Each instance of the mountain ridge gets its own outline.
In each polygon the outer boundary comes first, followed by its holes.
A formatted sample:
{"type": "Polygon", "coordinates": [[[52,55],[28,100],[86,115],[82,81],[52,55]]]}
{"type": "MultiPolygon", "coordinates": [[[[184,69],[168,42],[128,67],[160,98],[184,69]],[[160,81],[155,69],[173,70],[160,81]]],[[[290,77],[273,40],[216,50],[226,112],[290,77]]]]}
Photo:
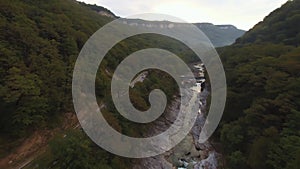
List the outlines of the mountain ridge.
{"type": "MultiPolygon", "coordinates": [[[[212,23],[202,22],[204,23],[191,23],[193,24],[199,28],[210,40],[215,47],[222,47],[227,46],[233,44],[236,40],[237,39],[243,35],[246,31],[237,28],[236,26],[228,24],[222,25],[215,25],[212,23]]],[[[172,24],[172,26],[180,26],[186,23],[181,23],[169,21],[152,21],[140,19],[133,19],[121,18],[128,24],[144,24],[148,26],[153,26],[160,27],[162,23],[163,24],[172,24]]]]}
{"type": "Polygon", "coordinates": [[[294,45],[298,46],[300,43],[300,35],[299,31],[300,27],[300,16],[299,12],[300,6],[300,0],[290,0],[279,8],[275,10],[265,17],[263,21],[260,22],[247,32],[245,34],[243,37],[238,38],[235,44],[259,43],[266,42],[276,43],[277,44],[294,45]]]}
{"type": "MultiPolygon", "coordinates": [[[[220,47],[227,46],[233,44],[236,40],[237,39],[243,35],[246,31],[237,28],[236,26],[229,24],[214,25],[213,23],[205,22],[202,22],[198,23],[191,23],[195,25],[204,33],[205,33],[215,47],[220,47]]],[[[78,3],[86,7],[87,7],[101,15],[110,17],[115,19],[119,19],[120,17],[115,15],[113,12],[106,8],[99,6],[95,4],[94,5],[83,3],[85,2],[80,2],[78,3]]],[[[121,18],[131,22],[135,21],[140,22],[144,22],[154,24],[158,24],[168,22],[166,23],[180,24],[182,23],[178,23],[170,21],[151,21],[140,19],[135,19],[121,18]]]]}

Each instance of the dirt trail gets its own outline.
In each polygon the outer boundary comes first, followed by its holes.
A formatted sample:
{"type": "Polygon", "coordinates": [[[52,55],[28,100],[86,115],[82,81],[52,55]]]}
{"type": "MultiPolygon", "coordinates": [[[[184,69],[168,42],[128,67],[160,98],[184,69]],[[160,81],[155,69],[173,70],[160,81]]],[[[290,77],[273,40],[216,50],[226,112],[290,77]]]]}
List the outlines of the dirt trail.
{"type": "Polygon", "coordinates": [[[56,133],[65,131],[66,130],[78,125],[78,122],[75,114],[73,113],[66,113],[65,116],[62,126],[55,128],[50,130],[46,129],[35,131],[31,136],[27,138],[13,151],[8,155],[0,160],[0,169],[13,169],[18,168],[16,169],[22,168],[28,164],[37,157],[44,152],[45,152],[48,145],[48,142],[56,133]]]}

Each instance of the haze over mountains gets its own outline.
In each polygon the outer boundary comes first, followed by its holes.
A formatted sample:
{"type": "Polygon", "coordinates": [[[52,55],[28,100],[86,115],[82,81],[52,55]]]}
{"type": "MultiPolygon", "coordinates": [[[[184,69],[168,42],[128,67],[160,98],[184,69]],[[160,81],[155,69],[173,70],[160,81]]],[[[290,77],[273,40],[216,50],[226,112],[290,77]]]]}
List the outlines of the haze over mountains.
{"type": "MultiPolygon", "coordinates": [[[[241,30],[232,25],[215,25],[211,23],[194,23],[199,29],[203,31],[210,40],[215,47],[219,47],[226,46],[233,44],[237,38],[241,37],[246,31],[242,30],[241,30]]],[[[91,5],[83,3],[80,3],[85,6],[86,6],[100,14],[106,16],[114,17],[115,18],[120,18],[116,16],[112,13],[112,12],[107,9],[100,7],[96,5],[91,5]]],[[[148,24],[153,24],[153,27],[155,24],[160,25],[158,24],[165,22],[163,21],[144,21],[148,24]]],[[[132,20],[128,22],[133,23],[133,19],[129,19],[132,20]]],[[[140,23],[143,22],[141,21],[143,20],[136,21],[140,23]]],[[[176,26],[176,23],[173,24],[176,26]]]]}
{"type": "Polygon", "coordinates": [[[233,44],[237,38],[241,37],[245,32],[244,30],[241,30],[232,25],[214,25],[210,23],[196,23],[195,25],[204,32],[211,41],[214,46],[217,47],[227,46],[233,44]]]}

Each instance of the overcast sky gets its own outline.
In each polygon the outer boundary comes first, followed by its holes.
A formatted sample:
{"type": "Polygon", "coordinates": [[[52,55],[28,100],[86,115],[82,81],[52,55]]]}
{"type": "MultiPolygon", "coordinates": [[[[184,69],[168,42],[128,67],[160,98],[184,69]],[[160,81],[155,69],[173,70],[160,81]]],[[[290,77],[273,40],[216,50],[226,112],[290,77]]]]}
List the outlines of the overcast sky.
{"type": "Polygon", "coordinates": [[[209,22],[215,24],[232,24],[236,26],[241,29],[247,30],[251,28],[260,21],[271,12],[286,2],[288,0],[78,0],[91,4],[96,4],[107,8],[117,15],[121,17],[125,17],[136,14],[145,13],[159,13],[171,15],[192,23],[199,22],[209,22]]]}

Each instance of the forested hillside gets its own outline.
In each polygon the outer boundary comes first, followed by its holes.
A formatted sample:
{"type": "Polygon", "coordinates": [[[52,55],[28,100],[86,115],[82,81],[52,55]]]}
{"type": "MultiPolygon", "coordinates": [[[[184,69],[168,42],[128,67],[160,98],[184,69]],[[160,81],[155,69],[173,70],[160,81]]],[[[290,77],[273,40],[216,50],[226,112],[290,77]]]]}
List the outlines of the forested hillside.
{"type": "Polygon", "coordinates": [[[81,6],[75,1],[66,0],[66,1],[59,0],[47,1],[34,0],[22,1],[12,1],[0,0],[0,51],[1,57],[0,82],[1,118],[0,127],[1,135],[16,136],[21,136],[26,133],[30,129],[45,125],[56,117],[60,113],[72,110],[71,100],[71,78],[74,61],[85,42],[93,32],[112,19],[105,17],[100,17],[96,12],[92,12],[89,8],[81,6]]]}
{"type": "Polygon", "coordinates": [[[94,3],[94,5],[83,3],[85,2],[79,2],[80,4],[89,8],[94,11],[95,11],[99,14],[105,16],[113,18],[118,18],[116,15],[106,8],[99,6],[95,5],[94,3]]]}
{"type": "Polygon", "coordinates": [[[261,22],[248,32],[233,45],[219,50],[227,74],[228,92],[227,105],[219,131],[218,135],[223,147],[226,167],[232,169],[297,169],[300,165],[300,86],[300,49],[299,45],[300,25],[300,1],[296,0],[288,2],[279,9],[274,11],[261,22]]]}
{"type": "MultiPolygon", "coordinates": [[[[80,49],[91,35],[105,24],[114,19],[110,16],[103,15],[102,10],[106,13],[112,13],[106,9],[96,6],[79,3],[73,0],[21,0],[8,1],[0,0],[0,92],[0,160],[14,151],[25,139],[39,130],[55,128],[60,126],[65,113],[74,112],[72,103],[71,90],[73,68],[80,49]]],[[[100,67],[96,82],[96,91],[99,104],[104,105],[103,113],[107,120],[116,130],[132,136],[141,136],[147,126],[137,126],[124,119],[116,110],[111,102],[110,89],[110,78],[116,67],[127,55],[143,48],[158,47],[171,51],[180,56],[187,61],[193,61],[193,53],[181,43],[168,38],[149,34],[144,37],[136,36],[123,41],[110,50],[100,67]]],[[[117,157],[99,148],[80,130],[73,129],[65,132],[64,137],[59,133],[50,143],[50,150],[41,156],[33,165],[37,165],[41,168],[47,168],[55,161],[55,168],[131,168],[131,160],[117,157]]],[[[178,88],[170,76],[158,71],[150,71],[148,76],[143,85],[137,84],[131,91],[131,100],[137,108],[144,110],[149,107],[148,98],[148,92],[156,88],[160,88],[165,91],[170,101],[178,88]]],[[[8,165],[8,160],[4,165],[8,165]]]]}
{"type": "Polygon", "coordinates": [[[299,31],[300,23],[299,24],[300,16],[299,12],[300,6],[299,0],[289,0],[283,7],[272,12],[268,17],[264,19],[264,21],[259,23],[243,37],[236,41],[240,44],[247,44],[255,42],[256,43],[264,42],[277,43],[288,45],[298,46],[300,43],[300,35],[299,31]]]}
{"type": "MultiPolygon", "coordinates": [[[[34,131],[54,128],[60,125],[64,114],[68,112],[74,112],[72,103],[71,90],[73,66],[80,50],[88,38],[98,29],[105,24],[112,20],[112,18],[102,16],[75,1],[69,0],[15,0],[11,1],[5,0],[0,0],[0,107],[0,159],[11,153],[21,145],[23,138],[29,137],[34,131]]],[[[73,151],[62,151],[58,152],[53,150],[54,156],[54,160],[62,154],[64,160],[59,163],[59,167],[84,168],[100,165],[106,166],[107,160],[102,156],[110,157],[106,152],[95,149],[91,150],[94,145],[80,130],[70,132],[68,139],[63,139],[67,143],[73,139],[79,140],[68,145],[73,151]],[[71,164],[69,163],[76,158],[79,163],[71,164]],[[104,153],[104,155],[94,158],[98,153],[104,153]],[[77,157],[73,155],[83,153],[83,155],[77,157]],[[87,157],[90,161],[83,162],[87,157]],[[77,149],[74,147],[82,147],[77,149]]],[[[67,146],[59,140],[54,144],[62,150],[66,150],[67,146]]],[[[47,162],[44,162],[46,166],[41,165],[41,168],[47,168],[47,162]]],[[[9,166],[0,166],[6,168],[9,166]]]]}

